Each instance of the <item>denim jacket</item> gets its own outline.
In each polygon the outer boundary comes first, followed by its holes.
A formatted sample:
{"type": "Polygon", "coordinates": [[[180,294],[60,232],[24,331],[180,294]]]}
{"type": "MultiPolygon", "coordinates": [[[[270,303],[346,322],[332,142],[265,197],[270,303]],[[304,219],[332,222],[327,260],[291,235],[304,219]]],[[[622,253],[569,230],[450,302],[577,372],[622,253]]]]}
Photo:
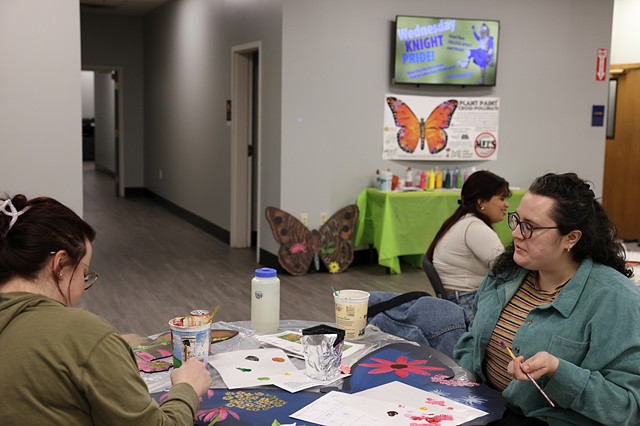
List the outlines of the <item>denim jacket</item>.
{"type": "MultiPolygon", "coordinates": [[[[542,419],[552,425],[632,425],[640,423],[640,292],[631,281],[615,270],[587,259],[582,262],[576,273],[552,303],[534,308],[516,333],[513,343],[514,354],[524,356],[525,360],[541,351],[546,351],[560,359],[559,367],[551,379],[544,375],[537,381],[556,405],[556,409],[550,406],[531,383],[513,380],[503,392],[508,405],[528,416],[542,419]]],[[[486,348],[501,311],[515,293],[529,271],[522,269],[511,280],[500,284],[488,277],[482,283],[475,301],[475,318],[468,332],[463,335],[454,350],[454,357],[461,365],[486,381],[482,365],[486,348]]]]}
{"type": "MultiPolygon", "coordinates": [[[[369,323],[376,326],[385,332],[391,334],[432,347],[452,358],[453,347],[466,329],[465,317],[463,308],[453,302],[433,297],[425,296],[380,313],[369,319],[369,323]]],[[[389,299],[398,295],[398,293],[378,291],[371,291],[369,301],[369,306],[389,299]]]]}

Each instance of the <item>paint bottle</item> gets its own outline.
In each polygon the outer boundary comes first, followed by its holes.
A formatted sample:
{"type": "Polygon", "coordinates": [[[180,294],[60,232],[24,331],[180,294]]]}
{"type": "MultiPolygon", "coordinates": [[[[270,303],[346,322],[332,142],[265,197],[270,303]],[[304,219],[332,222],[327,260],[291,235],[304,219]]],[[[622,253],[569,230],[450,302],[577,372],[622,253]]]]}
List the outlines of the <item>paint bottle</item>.
{"type": "Polygon", "coordinates": [[[427,189],[431,190],[435,188],[435,173],[433,169],[430,169],[428,173],[428,178],[427,189]]]}
{"type": "Polygon", "coordinates": [[[427,182],[427,174],[423,169],[420,173],[419,186],[419,188],[423,190],[426,188],[427,182]]]}
{"type": "Polygon", "coordinates": [[[435,176],[435,189],[441,189],[442,187],[442,172],[437,168],[436,167],[435,176]]]}
{"type": "Polygon", "coordinates": [[[414,186],[414,173],[411,167],[408,167],[406,171],[406,174],[405,187],[410,188],[414,186]]]}
{"type": "Polygon", "coordinates": [[[280,315],[280,282],[275,269],[269,268],[261,268],[255,270],[255,275],[251,282],[251,328],[258,333],[276,333],[279,327],[280,315]]]}
{"type": "Polygon", "coordinates": [[[461,188],[463,183],[463,177],[460,169],[456,166],[454,174],[455,174],[455,176],[454,180],[455,184],[454,187],[459,188],[461,188]]]}
{"type": "Polygon", "coordinates": [[[444,175],[444,180],[443,187],[446,188],[451,188],[452,186],[452,177],[449,168],[448,169],[447,167],[446,172],[444,175]]]}

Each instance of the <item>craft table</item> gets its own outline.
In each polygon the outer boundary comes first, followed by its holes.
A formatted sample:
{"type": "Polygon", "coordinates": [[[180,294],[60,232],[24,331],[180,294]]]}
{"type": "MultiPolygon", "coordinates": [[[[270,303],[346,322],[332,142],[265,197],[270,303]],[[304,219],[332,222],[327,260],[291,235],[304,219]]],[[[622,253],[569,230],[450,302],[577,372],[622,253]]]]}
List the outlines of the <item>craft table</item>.
{"type": "MultiPolygon", "coordinates": [[[[354,244],[357,248],[366,245],[372,246],[378,251],[378,263],[387,268],[394,274],[401,274],[400,256],[413,266],[420,267],[424,254],[443,222],[457,209],[461,190],[439,190],[404,192],[383,192],[373,188],[367,188],[359,194],[356,202],[359,212],[356,228],[354,244]]],[[[512,240],[511,233],[505,216],[504,220],[493,226],[504,245],[510,244],[512,240]]],[[[522,190],[513,190],[509,202],[509,211],[515,211],[526,191],[522,190]]]]}
{"type": "MultiPolygon", "coordinates": [[[[388,382],[397,381],[442,395],[446,394],[452,400],[488,412],[486,416],[470,421],[464,425],[480,425],[499,418],[504,408],[504,401],[499,393],[484,385],[471,384],[467,381],[468,373],[445,355],[428,346],[422,346],[383,332],[370,324],[366,329],[365,338],[356,342],[365,344],[365,350],[342,360],[352,366],[351,376],[326,389],[301,391],[294,394],[269,386],[237,390],[228,390],[217,372],[210,367],[213,379],[212,389],[201,398],[196,425],[203,426],[217,418],[216,424],[226,425],[243,424],[247,425],[291,424],[297,420],[288,416],[332,390],[352,393],[388,382]],[[414,371],[419,369],[444,370],[436,365],[450,369],[449,376],[437,375],[439,371],[432,371],[428,374],[414,371]],[[379,363],[391,365],[385,375],[369,363],[379,363]],[[398,374],[394,368],[403,369],[397,364],[406,363],[405,372],[398,374]],[[272,423],[275,419],[281,423],[272,423]]],[[[219,322],[212,324],[212,329],[226,329],[238,331],[238,335],[226,341],[216,343],[211,346],[210,354],[258,348],[260,344],[250,326],[250,321],[234,322],[219,322]]],[[[155,381],[147,374],[141,374],[151,389],[153,398],[161,402],[167,391],[157,391],[171,387],[167,372],[155,374],[155,381]]],[[[281,320],[279,331],[303,329],[319,323],[310,321],[281,320]]],[[[304,360],[291,359],[300,368],[304,368],[304,360]]],[[[301,422],[310,426],[316,423],[301,422]]]]}

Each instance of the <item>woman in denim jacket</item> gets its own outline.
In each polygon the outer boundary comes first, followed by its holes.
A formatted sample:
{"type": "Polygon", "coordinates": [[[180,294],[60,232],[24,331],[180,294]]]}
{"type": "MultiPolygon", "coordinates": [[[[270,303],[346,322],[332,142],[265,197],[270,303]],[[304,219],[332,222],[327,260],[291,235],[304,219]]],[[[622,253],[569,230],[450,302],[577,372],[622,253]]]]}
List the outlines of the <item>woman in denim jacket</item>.
{"type": "Polygon", "coordinates": [[[628,278],[632,274],[625,264],[623,247],[615,239],[615,229],[588,184],[573,173],[559,174],[549,173],[535,180],[515,212],[508,215],[514,243],[497,258],[488,277],[482,283],[474,303],[475,319],[468,332],[462,336],[454,351],[454,357],[461,366],[475,373],[482,381],[503,392],[508,408],[500,424],[596,425],[628,425],[640,423],[640,292],[628,278]],[[527,373],[541,387],[542,393],[531,383],[527,373]],[[512,360],[505,347],[512,348],[516,361],[512,360]]]}

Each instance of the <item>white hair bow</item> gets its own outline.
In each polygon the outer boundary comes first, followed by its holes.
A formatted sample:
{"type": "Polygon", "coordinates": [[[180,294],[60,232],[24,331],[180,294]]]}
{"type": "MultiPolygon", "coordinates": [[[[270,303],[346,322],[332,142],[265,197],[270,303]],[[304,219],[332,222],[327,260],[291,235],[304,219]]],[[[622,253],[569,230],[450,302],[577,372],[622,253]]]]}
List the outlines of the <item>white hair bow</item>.
{"type": "Polygon", "coordinates": [[[0,204],[0,211],[6,215],[11,217],[11,219],[7,232],[11,229],[16,222],[19,216],[23,214],[30,209],[30,206],[25,206],[22,210],[18,211],[12,203],[11,199],[8,199],[0,204]]]}

